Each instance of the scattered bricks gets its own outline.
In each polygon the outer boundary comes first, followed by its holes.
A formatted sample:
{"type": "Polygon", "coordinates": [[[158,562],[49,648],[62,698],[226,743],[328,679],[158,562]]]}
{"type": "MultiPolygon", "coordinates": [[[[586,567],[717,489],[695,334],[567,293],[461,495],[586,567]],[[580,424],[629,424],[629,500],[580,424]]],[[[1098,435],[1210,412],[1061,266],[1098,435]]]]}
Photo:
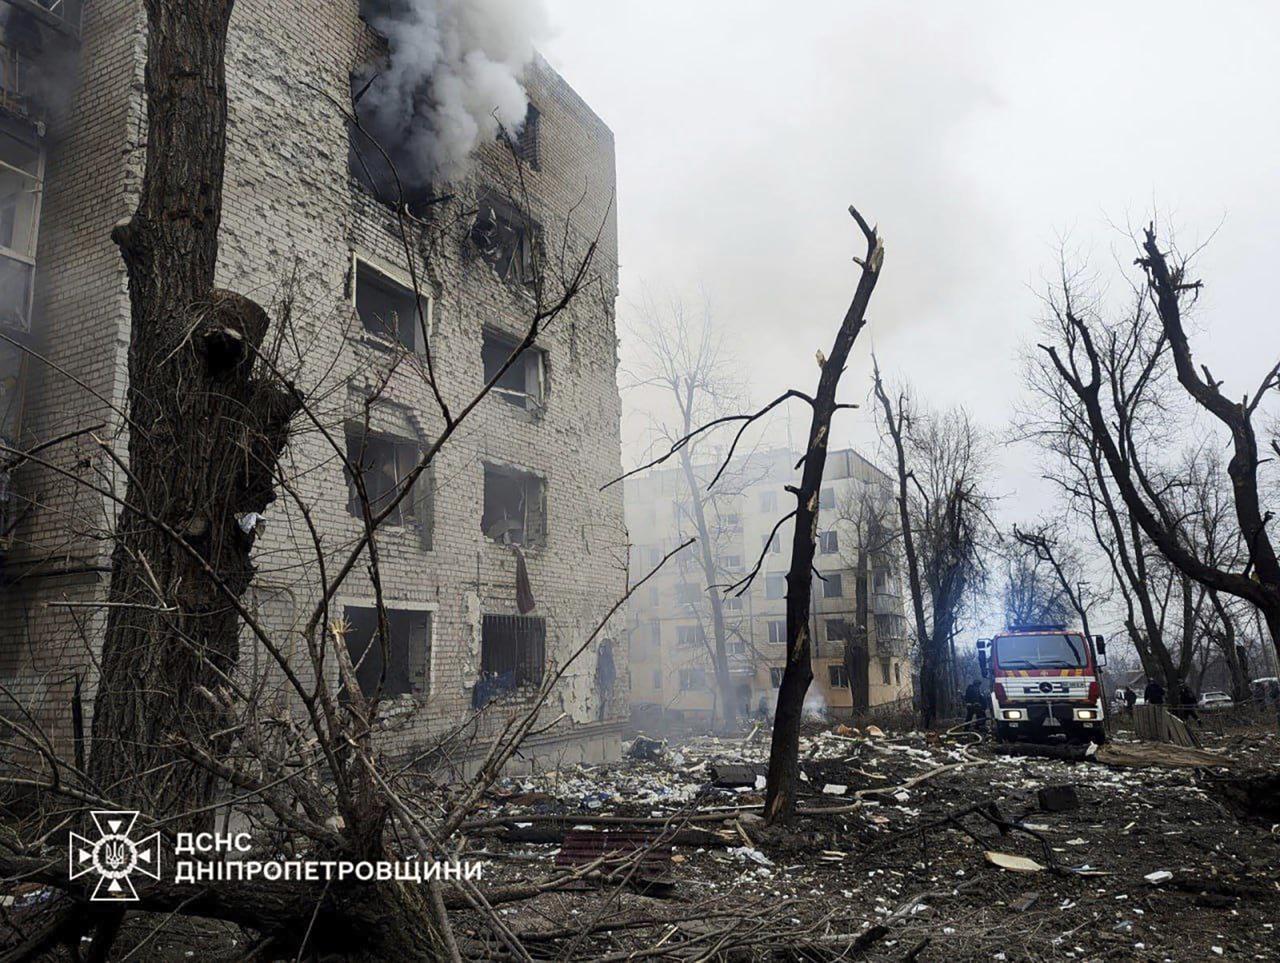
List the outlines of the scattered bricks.
{"type": "Polygon", "coordinates": [[[709,773],[713,785],[719,788],[755,787],[757,774],[762,768],[757,766],[722,763],[717,763],[709,766],[709,773]]]}
{"type": "Polygon", "coordinates": [[[1045,786],[1038,790],[1037,796],[1040,809],[1044,812],[1065,812],[1079,808],[1081,803],[1074,787],[1070,785],[1045,786]]]}

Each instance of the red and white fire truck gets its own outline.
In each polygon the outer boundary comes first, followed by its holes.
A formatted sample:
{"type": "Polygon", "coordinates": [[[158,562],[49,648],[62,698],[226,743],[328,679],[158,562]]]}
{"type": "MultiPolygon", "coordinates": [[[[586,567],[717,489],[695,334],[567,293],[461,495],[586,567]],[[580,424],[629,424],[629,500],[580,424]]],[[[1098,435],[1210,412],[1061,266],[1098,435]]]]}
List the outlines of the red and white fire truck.
{"type": "Polygon", "coordinates": [[[1021,737],[1042,740],[1056,734],[1100,744],[1105,741],[1105,710],[1099,669],[1105,664],[1105,642],[1101,636],[1089,637],[1058,624],[1050,625],[1015,625],[990,639],[978,640],[978,659],[983,676],[992,680],[991,706],[997,740],[1006,741],[1021,737]]]}

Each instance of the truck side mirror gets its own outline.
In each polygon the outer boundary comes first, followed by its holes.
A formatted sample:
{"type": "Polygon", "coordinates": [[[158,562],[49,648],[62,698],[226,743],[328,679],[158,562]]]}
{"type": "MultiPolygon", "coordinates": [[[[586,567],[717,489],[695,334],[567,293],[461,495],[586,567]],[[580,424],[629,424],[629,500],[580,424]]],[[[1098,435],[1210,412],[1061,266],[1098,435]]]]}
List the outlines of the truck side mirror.
{"type": "Polygon", "coordinates": [[[1102,635],[1095,635],[1094,641],[1098,664],[1100,667],[1106,665],[1106,642],[1102,635]]]}
{"type": "Polygon", "coordinates": [[[980,673],[984,678],[989,676],[986,652],[983,650],[978,650],[978,660],[980,673]]]}

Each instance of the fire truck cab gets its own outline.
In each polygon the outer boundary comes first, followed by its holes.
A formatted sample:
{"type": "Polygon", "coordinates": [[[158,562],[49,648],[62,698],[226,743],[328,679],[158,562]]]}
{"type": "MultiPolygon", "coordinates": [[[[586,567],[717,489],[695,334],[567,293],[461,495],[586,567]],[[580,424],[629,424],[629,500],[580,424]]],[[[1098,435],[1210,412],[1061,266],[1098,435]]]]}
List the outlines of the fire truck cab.
{"type": "Polygon", "coordinates": [[[996,737],[1001,742],[1022,737],[1042,741],[1056,734],[1102,744],[1105,740],[1105,709],[1099,672],[1105,663],[1105,642],[1101,636],[1089,637],[1060,625],[1013,625],[992,638],[978,640],[978,659],[983,676],[992,680],[990,699],[996,737]]]}

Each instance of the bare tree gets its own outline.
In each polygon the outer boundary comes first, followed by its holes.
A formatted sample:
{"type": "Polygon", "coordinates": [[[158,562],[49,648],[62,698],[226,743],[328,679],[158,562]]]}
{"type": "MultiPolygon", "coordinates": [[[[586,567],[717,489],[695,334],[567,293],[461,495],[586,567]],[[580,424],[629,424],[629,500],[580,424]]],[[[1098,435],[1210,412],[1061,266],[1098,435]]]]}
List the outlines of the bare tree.
{"type": "MultiPolygon", "coordinates": [[[[1124,605],[1124,627],[1148,677],[1160,679],[1168,691],[1177,691],[1190,665],[1191,651],[1182,643],[1188,632],[1185,623],[1175,627],[1168,615],[1183,612],[1181,604],[1171,610],[1169,603],[1174,586],[1168,566],[1127,505],[1085,411],[1046,353],[1036,351],[1025,360],[1025,379],[1034,403],[1019,417],[1021,435],[1035,441],[1046,454],[1045,477],[1058,487],[1068,513],[1077,519],[1106,560],[1112,584],[1124,605]]],[[[1124,443],[1119,450],[1124,465],[1141,459],[1152,482],[1170,496],[1180,491],[1179,470],[1156,472],[1155,452],[1176,450],[1179,441],[1171,428],[1179,400],[1168,389],[1165,378],[1169,365],[1167,344],[1140,291],[1135,293],[1132,314],[1119,324],[1097,324],[1094,336],[1100,376],[1106,385],[1098,400],[1124,443]]],[[[1079,338],[1067,315],[1096,317],[1096,305],[1081,293],[1087,282],[1080,271],[1071,271],[1062,263],[1058,290],[1047,295],[1048,317],[1042,326],[1048,340],[1073,345],[1079,338]]],[[[1186,517],[1170,511],[1166,519],[1187,536],[1186,517]]]]}
{"type": "Polygon", "coordinates": [[[984,492],[986,459],[984,443],[967,413],[960,409],[940,415],[916,410],[905,388],[891,399],[876,365],[874,375],[874,390],[894,452],[898,517],[912,603],[915,635],[920,657],[920,709],[923,726],[931,726],[948,711],[954,694],[953,663],[954,636],[962,606],[984,578],[983,546],[991,526],[988,514],[991,498],[984,492]]]}
{"type": "Polygon", "coordinates": [[[786,659],[777,699],[766,788],[765,817],[771,823],[789,822],[794,816],[799,778],[799,733],[805,695],[812,680],[812,640],[810,636],[810,616],[820,493],[834,413],[855,406],[837,402],[837,390],[855,340],[866,322],[865,315],[885,257],[881,238],[852,205],[849,210],[867,242],[865,257],[854,259],[861,269],[858,285],[839,328],[829,356],[816,352],[821,373],[817,391],[813,396],[792,388],[753,412],[720,416],[697,427],[674,442],[669,450],[656,459],[631,471],[610,484],[666,461],[707,432],[724,425],[737,423],[738,429],[721,462],[721,467],[707,485],[713,489],[730,464],[746,430],[779,406],[794,398],[808,403],[812,414],[806,449],[797,466],[801,471],[800,484],[785,489],[795,497],[798,506],[775,523],[753,568],[744,577],[724,590],[743,594],[757,577],[774,536],[787,521],[794,520],[791,560],[786,579],[787,638],[786,659]]]}
{"type": "MultiPolygon", "coordinates": [[[[869,587],[874,569],[894,558],[900,534],[891,490],[872,484],[848,491],[837,505],[838,518],[852,535],[852,544],[846,545],[843,537],[841,551],[855,575],[855,598],[854,621],[844,626],[842,658],[850,687],[852,708],[856,712],[870,705],[871,610],[869,587]]],[[[877,631],[876,650],[882,655],[888,655],[890,640],[877,631]]]]}
{"type": "MultiPolygon", "coordinates": [[[[746,389],[721,335],[716,331],[707,304],[695,320],[682,302],[674,301],[664,310],[646,298],[636,340],[643,346],[644,358],[633,374],[632,387],[657,387],[674,407],[675,426],[656,421],[653,428],[669,449],[679,438],[688,437],[697,425],[743,407],[746,389]]],[[[684,483],[685,498],[679,500],[681,514],[687,518],[697,536],[700,581],[710,614],[710,655],[716,681],[718,715],[726,730],[735,727],[738,707],[729,672],[727,621],[722,594],[713,587],[725,583],[720,547],[730,527],[725,518],[739,490],[734,465],[727,470],[713,493],[702,474],[707,459],[698,459],[700,446],[695,442],[680,447],[677,455],[684,483]]],[[[700,604],[694,610],[702,620],[700,604]]]]}
{"type": "MultiPolygon", "coordinates": [[[[1108,416],[1103,392],[1116,390],[1104,364],[1107,345],[1106,326],[1088,311],[1067,285],[1053,304],[1063,337],[1041,346],[1062,382],[1083,407],[1088,426],[1133,522],[1177,569],[1206,588],[1246,600],[1257,607],[1267,623],[1275,648],[1280,652],[1280,562],[1267,527],[1273,514],[1263,508],[1259,482],[1260,450],[1253,419],[1263,399],[1280,387],[1280,362],[1273,363],[1255,390],[1234,401],[1226,395],[1206,367],[1197,367],[1182,318],[1201,288],[1201,282],[1188,279],[1189,258],[1161,250],[1153,225],[1145,229],[1137,262],[1144,272],[1142,291],[1159,326],[1159,344],[1167,345],[1178,383],[1193,402],[1229,433],[1232,453],[1227,469],[1232,485],[1235,520],[1246,554],[1242,567],[1224,566],[1205,559],[1180,537],[1176,520],[1125,424],[1116,425],[1108,416]]],[[[1142,368],[1144,378],[1150,377],[1153,365],[1142,368]]]]}
{"type": "Polygon", "coordinates": [[[1006,615],[1009,621],[1056,623],[1066,621],[1073,614],[1078,618],[1085,634],[1092,635],[1089,614],[1091,603],[1106,601],[1106,597],[1089,591],[1086,585],[1087,569],[1079,549],[1050,533],[1063,528],[1065,520],[1061,519],[1027,529],[1013,527],[1014,541],[1025,550],[1007,560],[1006,615]]]}

